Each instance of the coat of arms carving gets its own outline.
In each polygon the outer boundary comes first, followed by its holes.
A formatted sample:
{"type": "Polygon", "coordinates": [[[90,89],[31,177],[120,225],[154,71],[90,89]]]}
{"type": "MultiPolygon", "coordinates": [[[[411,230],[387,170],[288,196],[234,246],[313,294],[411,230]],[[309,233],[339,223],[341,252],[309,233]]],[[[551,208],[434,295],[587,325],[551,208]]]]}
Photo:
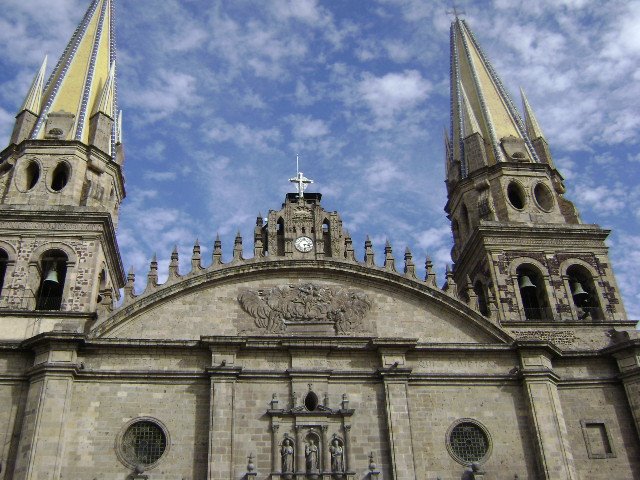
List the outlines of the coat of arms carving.
{"type": "Polygon", "coordinates": [[[331,326],[336,334],[346,334],[357,330],[362,326],[362,321],[371,308],[371,301],[365,293],[354,290],[337,287],[320,286],[312,283],[275,287],[268,290],[250,291],[243,292],[238,296],[238,300],[243,310],[253,317],[256,327],[271,333],[282,333],[292,326],[322,324],[331,326]]]}

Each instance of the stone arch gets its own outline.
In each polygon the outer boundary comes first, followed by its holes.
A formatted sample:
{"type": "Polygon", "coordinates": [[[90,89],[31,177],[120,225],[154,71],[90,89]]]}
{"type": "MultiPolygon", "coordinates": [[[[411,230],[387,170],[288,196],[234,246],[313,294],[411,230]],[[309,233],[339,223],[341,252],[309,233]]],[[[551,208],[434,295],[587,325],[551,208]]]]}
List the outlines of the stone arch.
{"type": "Polygon", "coordinates": [[[10,243],[0,240],[0,304],[6,305],[8,298],[6,286],[8,285],[8,280],[12,277],[15,265],[17,254],[14,248],[10,243]]]}
{"type": "Polygon", "coordinates": [[[47,249],[42,255],[39,260],[40,272],[39,285],[36,294],[36,310],[61,310],[65,291],[68,290],[67,273],[68,257],[64,251],[59,249],[47,249]]]}
{"type": "Polygon", "coordinates": [[[486,281],[484,281],[479,277],[477,277],[473,285],[474,292],[477,296],[478,300],[478,308],[481,314],[486,317],[490,316],[488,301],[487,288],[486,281]]]}
{"type": "Polygon", "coordinates": [[[322,236],[323,240],[324,252],[325,257],[332,257],[331,226],[329,219],[325,217],[322,223],[322,236]]]}
{"type": "Polygon", "coordinates": [[[594,267],[590,265],[586,262],[578,259],[568,259],[563,262],[560,269],[565,287],[567,298],[575,318],[579,320],[604,320],[604,297],[599,286],[599,282],[600,276],[594,267]]]}
{"type": "Polygon", "coordinates": [[[284,256],[285,252],[285,225],[283,217],[280,216],[277,220],[276,225],[276,255],[280,256],[284,256]]]}
{"type": "Polygon", "coordinates": [[[514,273],[514,285],[519,303],[520,309],[526,320],[553,320],[553,315],[550,306],[550,298],[554,298],[550,295],[549,289],[548,274],[547,269],[539,262],[529,259],[523,258],[511,265],[514,273]]]}

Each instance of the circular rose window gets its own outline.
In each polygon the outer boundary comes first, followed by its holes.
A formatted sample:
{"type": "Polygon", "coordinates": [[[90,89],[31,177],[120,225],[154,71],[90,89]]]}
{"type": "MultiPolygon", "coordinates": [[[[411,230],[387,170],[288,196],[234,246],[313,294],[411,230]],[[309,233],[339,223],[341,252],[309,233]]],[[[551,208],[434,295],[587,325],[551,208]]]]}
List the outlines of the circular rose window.
{"type": "Polygon", "coordinates": [[[134,468],[139,466],[148,468],[156,464],[166,451],[168,443],[166,429],[158,422],[145,419],[130,423],[119,440],[118,451],[120,459],[128,466],[134,468]]]}
{"type": "Polygon", "coordinates": [[[482,463],[489,457],[491,450],[491,444],[489,435],[485,428],[476,421],[469,419],[462,419],[452,425],[447,433],[447,448],[454,459],[461,464],[468,465],[475,462],[482,463]]]}

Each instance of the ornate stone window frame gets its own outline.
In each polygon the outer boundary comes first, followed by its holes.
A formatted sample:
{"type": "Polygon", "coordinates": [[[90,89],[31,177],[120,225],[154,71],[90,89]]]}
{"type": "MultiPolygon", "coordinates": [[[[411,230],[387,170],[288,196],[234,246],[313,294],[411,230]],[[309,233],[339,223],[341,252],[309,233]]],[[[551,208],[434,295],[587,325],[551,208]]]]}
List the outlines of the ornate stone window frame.
{"type": "Polygon", "coordinates": [[[445,434],[445,445],[450,456],[458,463],[465,466],[470,466],[474,463],[483,464],[489,459],[492,453],[493,443],[492,438],[487,427],[477,420],[472,418],[460,418],[453,422],[445,434]],[[451,434],[456,427],[464,423],[468,423],[472,424],[482,431],[487,439],[487,450],[485,454],[481,459],[472,461],[466,461],[460,458],[454,450],[451,444],[451,434]]]}
{"type": "Polygon", "coordinates": [[[123,450],[123,442],[126,432],[135,424],[141,422],[148,422],[152,423],[161,429],[165,437],[165,448],[163,453],[154,463],[141,465],[145,471],[155,468],[168,453],[171,445],[171,440],[169,432],[166,426],[157,418],[146,416],[140,416],[132,419],[122,426],[116,438],[114,447],[117,458],[122,464],[131,469],[135,469],[138,465],[131,462],[126,457],[123,450]]]}
{"type": "Polygon", "coordinates": [[[601,419],[582,419],[580,422],[585,443],[589,459],[599,459],[616,458],[617,456],[611,434],[606,421],[601,419]],[[602,427],[606,436],[607,441],[609,445],[610,452],[599,453],[594,451],[594,450],[589,437],[588,428],[593,425],[597,425],[602,427]]]}

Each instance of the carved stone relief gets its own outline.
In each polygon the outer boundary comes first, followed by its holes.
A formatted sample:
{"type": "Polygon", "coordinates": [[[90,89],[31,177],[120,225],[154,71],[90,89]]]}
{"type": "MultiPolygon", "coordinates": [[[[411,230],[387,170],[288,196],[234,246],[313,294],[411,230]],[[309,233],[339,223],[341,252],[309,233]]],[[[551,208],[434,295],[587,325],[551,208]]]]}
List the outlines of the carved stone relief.
{"type": "Polygon", "coordinates": [[[238,296],[238,300],[243,310],[254,318],[255,326],[269,333],[282,333],[292,328],[319,325],[327,326],[339,334],[345,334],[358,330],[362,325],[362,321],[371,308],[372,304],[370,299],[365,293],[354,290],[337,287],[326,287],[308,283],[306,284],[275,287],[268,290],[248,291],[243,292],[238,296]]]}

